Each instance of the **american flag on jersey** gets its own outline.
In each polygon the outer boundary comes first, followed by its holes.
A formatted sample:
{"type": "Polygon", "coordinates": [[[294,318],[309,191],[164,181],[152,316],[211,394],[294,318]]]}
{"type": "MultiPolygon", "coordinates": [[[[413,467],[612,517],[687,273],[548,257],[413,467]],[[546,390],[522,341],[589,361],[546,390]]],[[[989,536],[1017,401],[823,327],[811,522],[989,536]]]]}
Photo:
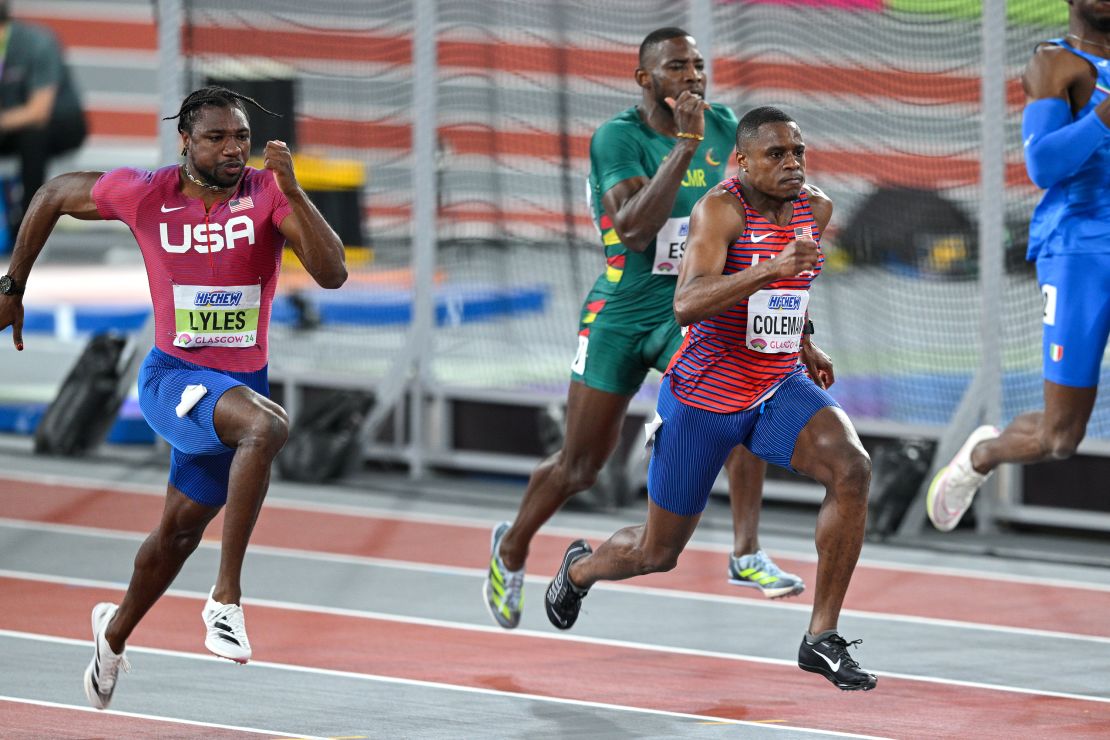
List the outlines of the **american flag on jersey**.
{"type": "Polygon", "coordinates": [[[252,198],[248,196],[245,196],[229,202],[229,208],[230,212],[234,213],[252,208],[254,205],[252,198]]]}
{"type": "Polygon", "coordinates": [[[813,233],[811,224],[794,228],[795,239],[813,239],[813,233]]]}

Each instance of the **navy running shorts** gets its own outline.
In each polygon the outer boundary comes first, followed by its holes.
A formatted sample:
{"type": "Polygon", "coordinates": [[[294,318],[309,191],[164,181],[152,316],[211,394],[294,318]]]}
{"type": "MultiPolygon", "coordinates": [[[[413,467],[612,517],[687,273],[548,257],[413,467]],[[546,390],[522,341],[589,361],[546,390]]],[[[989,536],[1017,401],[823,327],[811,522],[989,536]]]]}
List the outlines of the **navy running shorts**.
{"type": "Polygon", "coordinates": [[[1092,254],[1042,256],[1035,262],[1043,300],[1043,371],[1045,380],[1065,386],[1088,388],[1098,386],[1102,361],[1110,329],[1110,254],[1092,254]]]}
{"type": "Polygon", "coordinates": [[[648,492],[652,501],[661,508],[681,516],[695,516],[705,509],[713,485],[729,453],[741,443],[764,461],[792,470],[791,461],[798,436],[810,419],[822,408],[840,406],[829,394],[814,383],[805,372],[796,372],[781,382],[771,397],[749,409],[730,413],[717,413],[685,404],[672,393],[668,376],[660,386],[657,412],[662,421],[654,436],[654,444],[648,472],[648,492]]]}
{"type": "Polygon", "coordinates": [[[214,427],[213,415],[218,400],[228,389],[245,385],[261,395],[269,396],[268,367],[252,372],[235,372],[215,370],[183,361],[153,347],[140,368],[138,382],[140,407],[145,418],[154,431],[168,442],[172,449],[169,482],[191,499],[206,506],[218,507],[226,503],[230,467],[234,451],[220,440],[214,427]],[[192,385],[202,385],[208,390],[183,417],[178,417],[176,411],[186,387],[192,385]]]}

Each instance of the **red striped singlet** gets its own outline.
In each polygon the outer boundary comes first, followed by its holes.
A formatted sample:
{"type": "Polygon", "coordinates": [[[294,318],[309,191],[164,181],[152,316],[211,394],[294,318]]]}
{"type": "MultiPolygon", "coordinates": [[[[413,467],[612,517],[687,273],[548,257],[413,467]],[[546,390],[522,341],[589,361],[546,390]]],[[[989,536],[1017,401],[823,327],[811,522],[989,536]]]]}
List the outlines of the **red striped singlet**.
{"type": "MultiPolygon", "coordinates": [[[[668,369],[672,390],[685,404],[714,412],[729,413],[749,408],[769,396],[781,381],[792,374],[802,370],[797,351],[773,353],[756,351],[747,346],[748,302],[746,298],[719,315],[691,324],[681,350],[668,369]]],[[[790,241],[805,235],[820,243],[820,237],[807,192],[803,191],[793,203],[793,217],[788,225],[780,226],[770,222],[748,204],[743,197],[738,179],[734,177],[722,183],[725,189],[739,199],[745,211],[745,231],[729,246],[723,275],[735,274],[763,260],[775,258],[790,241]]],[[[808,291],[812,281],[821,270],[824,260],[822,255],[812,276],[789,278],[764,286],[763,290],[808,291]]]]}

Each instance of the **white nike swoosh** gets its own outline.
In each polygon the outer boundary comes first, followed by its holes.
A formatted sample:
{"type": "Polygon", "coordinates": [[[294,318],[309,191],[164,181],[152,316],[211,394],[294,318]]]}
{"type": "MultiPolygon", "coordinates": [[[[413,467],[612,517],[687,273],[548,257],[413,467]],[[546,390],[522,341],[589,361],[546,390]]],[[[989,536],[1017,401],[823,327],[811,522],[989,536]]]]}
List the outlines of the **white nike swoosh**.
{"type": "Polygon", "coordinates": [[[833,672],[838,671],[842,661],[838,659],[835,663],[827,656],[823,654],[815,649],[812,651],[825,661],[830,667],[833,672]]]}
{"type": "Polygon", "coordinates": [[[185,208],[187,206],[182,206],[178,207],[168,208],[163,204],[161,207],[161,212],[166,213],[172,212],[178,210],[185,208]]]}
{"type": "Polygon", "coordinates": [[[770,232],[761,235],[751,234],[751,241],[754,243],[759,243],[767,238],[773,234],[770,232]]]}

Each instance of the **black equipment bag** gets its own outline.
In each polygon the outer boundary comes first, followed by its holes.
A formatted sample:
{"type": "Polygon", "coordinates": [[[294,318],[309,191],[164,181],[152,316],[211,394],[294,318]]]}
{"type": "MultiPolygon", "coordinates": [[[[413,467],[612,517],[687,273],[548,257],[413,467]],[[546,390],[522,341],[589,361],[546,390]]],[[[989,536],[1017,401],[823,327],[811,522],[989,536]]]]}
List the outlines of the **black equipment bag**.
{"type": "Polygon", "coordinates": [[[321,394],[305,405],[295,419],[287,442],[277,459],[279,473],[284,480],[317,483],[339,478],[357,465],[361,459],[361,434],[363,423],[371,405],[372,398],[364,392],[336,390],[321,394]]]}
{"type": "Polygon", "coordinates": [[[96,334],[89,341],[60,387],[57,395],[44,414],[35,431],[34,448],[35,453],[68,456],[83,455],[101,443],[107,435],[117,416],[130,384],[129,368],[135,352],[135,344],[124,336],[114,332],[96,334]]]}
{"type": "Polygon", "coordinates": [[[930,469],[936,446],[936,441],[919,439],[896,439],[878,446],[872,454],[872,477],[868,508],[867,537],[873,540],[884,540],[896,532],[906,512],[915,499],[918,491],[930,469]]]}

